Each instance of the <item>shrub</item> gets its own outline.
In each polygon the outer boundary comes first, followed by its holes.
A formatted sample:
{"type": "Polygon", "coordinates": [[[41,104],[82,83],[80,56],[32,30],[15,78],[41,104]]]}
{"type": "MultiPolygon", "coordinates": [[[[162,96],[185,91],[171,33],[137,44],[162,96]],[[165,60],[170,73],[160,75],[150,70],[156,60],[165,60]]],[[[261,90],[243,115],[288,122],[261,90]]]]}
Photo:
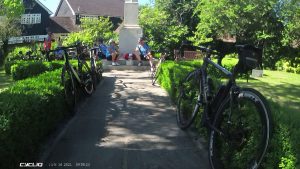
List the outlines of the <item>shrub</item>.
{"type": "Polygon", "coordinates": [[[11,74],[11,69],[12,65],[16,64],[18,61],[8,61],[10,62],[6,62],[4,66],[6,74],[9,75],[11,74]]]}
{"type": "Polygon", "coordinates": [[[5,70],[7,74],[12,74],[13,79],[15,80],[19,80],[35,76],[42,73],[46,71],[51,71],[57,69],[62,68],[64,62],[62,61],[44,62],[40,61],[10,61],[12,62],[7,62],[5,65],[5,70]]]}
{"type": "Polygon", "coordinates": [[[282,60],[278,60],[280,61],[277,61],[275,65],[276,69],[277,70],[281,71],[284,70],[284,62],[286,61],[282,60]]]}
{"type": "Polygon", "coordinates": [[[33,161],[39,146],[38,145],[55,126],[58,122],[68,114],[65,106],[64,99],[63,88],[60,84],[60,69],[52,72],[48,72],[34,78],[29,78],[25,80],[19,81],[9,88],[1,93],[0,94],[0,140],[1,144],[0,153],[0,168],[4,168],[8,169],[13,168],[18,168],[19,161],[33,161]]]}
{"type": "Polygon", "coordinates": [[[291,73],[295,73],[295,68],[291,67],[287,67],[286,66],[285,71],[291,73]]]}
{"type": "Polygon", "coordinates": [[[14,48],[14,50],[9,53],[8,54],[7,59],[6,57],[6,62],[17,60],[43,60],[44,58],[44,57],[39,49],[37,49],[34,51],[32,51],[31,47],[27,46],[23,46],[25,47],[18,47],[14,48]],[[28,54],[29,51],[30,53],[30,57],[26,54],[28,54]]]}
{"type": "Polygon", "coordinates": [[[15,64],[11,67],[11,71],[13,79],[15,80],[19,80],[24,79],[26,78],[35,76],[43,72],[47,71],[47,69],[46,65],[41,62],[20,62],[22,63],[15,64]]]}
{"type": "Polygon", "coordinates": [[[295,73],[300,74],[300,65],[296,68],[295,69],[295,73]]]}

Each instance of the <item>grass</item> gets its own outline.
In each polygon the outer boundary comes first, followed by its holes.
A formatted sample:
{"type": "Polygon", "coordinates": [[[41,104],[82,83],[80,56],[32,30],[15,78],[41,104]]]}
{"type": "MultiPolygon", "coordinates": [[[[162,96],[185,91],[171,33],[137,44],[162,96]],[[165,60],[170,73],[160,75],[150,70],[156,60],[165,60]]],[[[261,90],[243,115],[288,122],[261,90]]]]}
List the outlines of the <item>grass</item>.
{"type": "Polygon", "coordinates": [[[13,80],[11,76],[7,75],[6,74],[4,68],[0,67],[0,91],[1,91],[6,88],[13,83],[13,80]]]}
{"type": "MultiPolygon", "coordinates": [[[[267,99],[279,105],[280,109],[279,112],[285,112],[284,116],[289,118],[296,117],[300,120],[300,74],[296,74],[277,71],[264,70],[264,76],[261,78],[256,78],[250,79],[248,83],[244,80],[240,80],[237,82],[243,86],[250,87],[254,88],[261,92],[267,99]]],[[[300,123],[297,123],[298,128],[300,128],[300,123]]]]}

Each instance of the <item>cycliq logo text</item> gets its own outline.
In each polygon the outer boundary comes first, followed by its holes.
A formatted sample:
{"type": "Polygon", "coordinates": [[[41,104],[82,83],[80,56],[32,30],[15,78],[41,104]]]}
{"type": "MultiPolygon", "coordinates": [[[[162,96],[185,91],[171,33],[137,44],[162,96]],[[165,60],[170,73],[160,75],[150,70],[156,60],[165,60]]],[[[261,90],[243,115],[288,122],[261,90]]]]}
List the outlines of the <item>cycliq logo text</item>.
{"type": "Polygon", "coordinates": [[[20,163],[20,167],[43,167],[43,163],[20,163]]]}

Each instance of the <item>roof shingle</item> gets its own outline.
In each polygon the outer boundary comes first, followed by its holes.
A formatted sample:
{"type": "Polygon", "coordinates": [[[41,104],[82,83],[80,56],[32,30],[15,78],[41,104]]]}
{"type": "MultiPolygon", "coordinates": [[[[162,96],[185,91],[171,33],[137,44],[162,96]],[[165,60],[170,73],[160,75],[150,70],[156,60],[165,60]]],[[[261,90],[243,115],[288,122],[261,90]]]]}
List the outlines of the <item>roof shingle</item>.
{"type": "Polygon", "coordinates": [[[70,5],[74,12],[77,13],[92,15],[106,16],[117,17],[122,17],[123,19],[124,13],[124,0],[66,0],[70,5]]]}
{"type": "Polygon", "coordinates": [[[50,28],[51,32],[56,33],[68,33],[80,30],[78,26],[74,24],[73,20],[69,17],[50,17],[51,21],[51,25],[50,28]]]}

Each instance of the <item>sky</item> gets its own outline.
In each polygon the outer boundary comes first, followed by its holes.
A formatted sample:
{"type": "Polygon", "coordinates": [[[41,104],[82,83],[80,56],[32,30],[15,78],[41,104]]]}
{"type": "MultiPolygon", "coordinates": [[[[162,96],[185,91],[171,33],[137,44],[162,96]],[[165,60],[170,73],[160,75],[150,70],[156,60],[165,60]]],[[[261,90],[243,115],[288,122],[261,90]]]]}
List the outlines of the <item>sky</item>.
{"type": "MultiPolygon", "coordinates": [[[[41,2],[49,9],[54,13],[55,12],[58,5],[60,1],[61,0],[40,0],[40,2],[41,2]]],[[[150,3],[151,0],[138,0],[140,5],[144,5],[150,3]]]]}

